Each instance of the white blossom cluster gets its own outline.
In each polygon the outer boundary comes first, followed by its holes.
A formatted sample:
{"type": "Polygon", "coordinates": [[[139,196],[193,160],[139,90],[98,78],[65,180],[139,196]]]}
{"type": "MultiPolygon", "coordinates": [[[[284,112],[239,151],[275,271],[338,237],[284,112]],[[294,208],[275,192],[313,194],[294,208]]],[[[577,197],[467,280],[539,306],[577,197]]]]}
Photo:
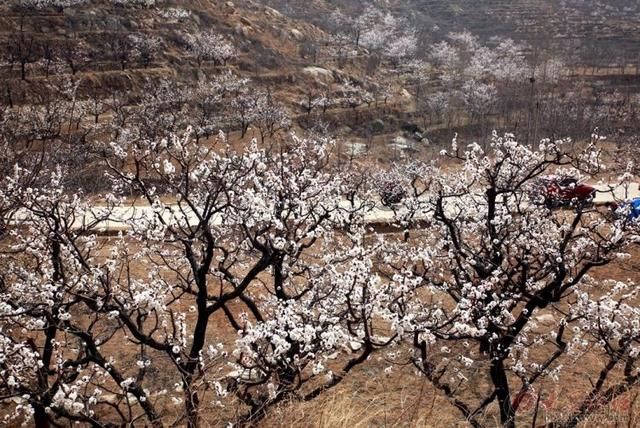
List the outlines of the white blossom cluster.
{"type": "Polygon", "coordinates": [[[59,8],[72,7],[82,5],[87,3],[91,0],[17,0],[16,2],[19,6],[32,9],[43,9],[52,7],[59,8]]]}
{"type": "Polygon", "coordinates": [[[467,32],[460,33],[450,33],[447,40],[432,45],[429,56],[432,63],[438,71],[439,78],[446,90],[433,94],[427,101],[430,110],[438,117],[449,114],[451,110],[460,104],[476,116],[480,117],[490,112],[499,98],[504,95],[499,92],[508,86],[523,84],[534,75],[524,55],[525,47],[520,45],[509,39],[497,40],[495,48],[481,45],[477,37],[467,32]]]}
{"type": "Polygon", "coordinates": [[[212,31],[205,31],[200,33],[184,35],[190,50],[195,56],[199,65],[204,61],[213,61],[218,64],[223,65],[236,56],[237,52],[235,46],[224,37],[212,31]]]}
{"type": "Polygon", "coordinates": [[[341,33],[350,33],[355,40],[355,45],[390,58],[396,61],[410,56],[417,50],[417,33],[405,19],[397,17],[372,5],[368,5],[363,12],[356,17],[352,17],[344,14],[338,9],[333,12],[331,19],[338,27],[341,33]]]}
{"type": "MultiPolygon", "coordinates": [[[[31,9],[42,9],[54,7],[55,8],[63,8],[79,6],[88,3],[93,0],[14,0],[19,6],[31,9]]],[[[155,6],[158,2],[155,0],[111,0],[113,4],[121,6],[129,6],[129,5],[150,7],[151,6],[155,6]]]]}

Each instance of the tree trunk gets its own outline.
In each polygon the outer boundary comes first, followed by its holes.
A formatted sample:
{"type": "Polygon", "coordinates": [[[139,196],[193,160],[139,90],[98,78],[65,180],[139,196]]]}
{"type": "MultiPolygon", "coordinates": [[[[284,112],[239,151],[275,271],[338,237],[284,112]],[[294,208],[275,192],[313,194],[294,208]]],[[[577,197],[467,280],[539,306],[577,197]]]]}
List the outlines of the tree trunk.
{"type": "Polygon", "coordinates": [[[196,392],[191,390],[192,376],[186,376],[184,382],[184,386],[186,418],[186,424],[188,428],[197,428],[199,425],[199,398],[196,392]]]}
{"type": "Polygon", "coordinates": [[[13,102],[11,90],[9,86],[6,87],[7,100],[10,108],[12,108],[14,107],[13,102]]]}
{"type": "Polygon", "coordinates": [[[33,404],[34,412],[34,426],[37,428],[50,428],[50,423],[44,407],[40,404],[33,404]]]}
{"type": "Polygon", "coordinates": [[[515,428],[515,412],[512,406],[507,376],[503,364],[503,360],[499,359],[492,362],[490,373],[492,382],[493,382],[495,388],[500,410],[500,420],[503,427],[508,428],[515,428]]]}

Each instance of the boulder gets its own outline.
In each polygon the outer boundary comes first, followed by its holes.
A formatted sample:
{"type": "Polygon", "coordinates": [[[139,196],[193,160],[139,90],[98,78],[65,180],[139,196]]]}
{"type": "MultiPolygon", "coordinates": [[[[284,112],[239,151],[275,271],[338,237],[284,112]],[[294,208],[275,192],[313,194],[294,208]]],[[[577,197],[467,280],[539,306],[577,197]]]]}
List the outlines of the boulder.
{"type": "Polygon", "coordinates": [[[249,27],[238,24],[235,28],[235,33],[246,38],[247,37],[248,37],[251,31],[251,30],[249,27]]]}
{"type": "Polygon", "coordinates": [[[241,368],[241,369],[230,371],[232,372],[227,373],[226,377],[240,380],[245,381],[252,381],[259,380],[261,376],[260,375],[260,371],[257,369],[247,369],[241,368]]]}
{"type": "Polygon", "coordinates": [[[299,41],[305,38],[302,32],[294,28],[295,29],[291,29],[290,32],[289,32],[292,38],[299,41]]]}
{"type": "Polygon", "coordinates": [[[350,341],[349,345],[352,351],[355,352],[361,349],[363,344],[357,341],[350,341]]]}
{"type": "Polygon", "coordinates": [[[270,7],[266,7],[265,6],[264,11],[266,15],[270,15],[276,17],[281,17],[282,15],[280,12],[270,7]]]}
{"type": "Polygon", "coordinates": [[[556,321],[554,316],[551,314],[542,314],[535,317],[535,321],[542,325],[547,326],[547,327],[555,325],[556,321]]]}
{"type": "Polygon", "coordinates": [[[334,77],[333,72],[321,67],[311,66],[309,67],[305,67],[303,70],[304,73],[309,75],[313,77],[317,81],[323,83],[331,83],[334,81],[334,77]]]}

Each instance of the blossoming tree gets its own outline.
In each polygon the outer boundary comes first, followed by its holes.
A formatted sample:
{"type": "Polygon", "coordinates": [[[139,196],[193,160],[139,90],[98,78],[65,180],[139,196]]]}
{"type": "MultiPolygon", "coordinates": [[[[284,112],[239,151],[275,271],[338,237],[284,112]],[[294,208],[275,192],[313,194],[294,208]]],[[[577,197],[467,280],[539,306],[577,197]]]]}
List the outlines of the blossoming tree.
{"type": "Polygon", "coordinates": [[[531,188],[539,175],[555,170],[576,174],[591,174],[600,168],[598,152],[592,147],[572,156],[564,150],[565,141],[543,141],[536,149],[517,143],[512,136],[495,136],[487,153],[474,143],[462,151],[458,147],[443,156],[460,163],[450,172],[435,169],[426,195],[418,205],[409,197],[404,200],[420,216],[430,223],[426,231],[389,251],[395,261],[386,268],[403,278],[404,286],[397,289],[395,329],[414,346],[408,359],[462,414],[472,426],[482,426],[482,416],[495,401],[502,426],[515,426],[519,407],[525,396],[535,391],[545,378],[563,376],[562,367],[587,349],[603,357],[605,363],[592,390],[584,392],[583,403],[565,420],[553,420],[554,424],[574,426],[583,418],[637,383],[638,341],[640,331],[634,327],[638,314],[633,284],[610,281],[598,281],[590,275],[595,269],[621,259],[628,245],[638,241],[637,225],[627,220],[611,221],[610,216],[576,201],[573,211],[552,211],[540,206],[531,188]],[[479,382],[486,382],[486,387],[471,387],[479,382]],[[622,372],[620,377],[613,374],[618,367],[622,372]]]}

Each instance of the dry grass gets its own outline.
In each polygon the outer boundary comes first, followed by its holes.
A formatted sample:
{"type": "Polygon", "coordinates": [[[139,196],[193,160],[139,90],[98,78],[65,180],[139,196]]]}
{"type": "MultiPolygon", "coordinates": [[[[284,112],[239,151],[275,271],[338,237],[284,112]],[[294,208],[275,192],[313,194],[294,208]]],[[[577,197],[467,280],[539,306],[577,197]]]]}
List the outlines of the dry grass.
{"type": "Polygon", "coordinates": [[[297,402],[287,404],[273,410],[270,414],[260,425],[266,427],[282,428],[294,426],[299,427],[329,428],[374,427],[382,426],[387,427],[415,426],[424,427],[453,426],[459,421],[457,415],[452,412],[441,412],[449,405],[440,397],[434,393],[433,388],[425,379],[414,376],[409,369],[396,369],[389,375],[381,375],[384,368],[380,362],[375,362],[365,368],[361,368],[335,389],[313,401],[304,403],[297,402]]]}
{"type": "MultiPolygon", "coordinates": [[[[381,375],[383,368],[374,363],[354,373],[337,388],[310,402],[290,402],[272,410],[266,419],[260,423],[260,427],[278,428],[293,427],[333,428],[370,427],[464,427],[469,426],[456,408],[438,393],[426,379],[417,376],[407,369],[395,369],[392,375],[381,375]]],[[[543,426],[547,423],[568,416],[588,388],[588,379],[598,367],[591,357],[580,361],[579,366],[568,370],[562,382],[547,382],[543,385],[536,426],[543,426]]],[[[579,426],[584,428],[593,426],[612,427],[633,427],[638,426],[640,410],[640,393],[637,389],[619,397],[583,422],[579,426]]],[[[535,396],[530,396],[518,412],[518,422],[520,426],[532,426],[536,402],[535,396]]],[[[488,407],[480,422],[487,427],[500,427],[495,403],[488,407]]],[[[475,387],[483,388],[487,384],[480,381],[475,387]]]]}

